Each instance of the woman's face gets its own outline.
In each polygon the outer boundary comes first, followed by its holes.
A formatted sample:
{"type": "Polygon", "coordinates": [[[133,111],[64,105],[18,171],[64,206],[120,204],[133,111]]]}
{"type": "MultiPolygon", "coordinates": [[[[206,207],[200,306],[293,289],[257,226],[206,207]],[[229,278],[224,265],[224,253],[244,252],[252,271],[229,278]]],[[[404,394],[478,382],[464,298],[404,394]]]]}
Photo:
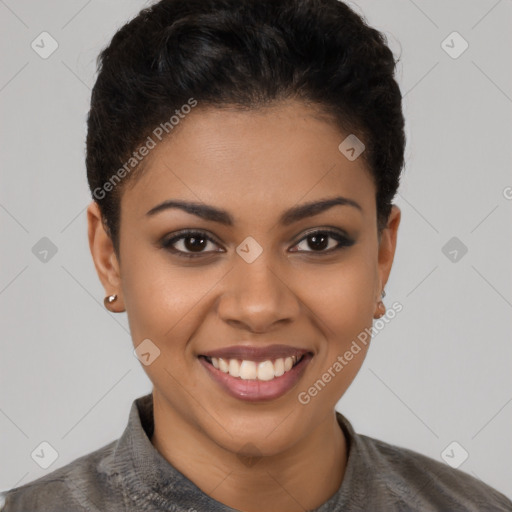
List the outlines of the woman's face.
{"type": "Polygon", "coordinates": [[[150,364],[142,366],[154,385],[154,392],[172,415],[234,453],[244,445],[255,446],[259,454],[274,454],[292,447],[329,415],[361,367],[368,345],[358,343],[361,348],[349,361],[343,357],[360,334],[369,328],[392,264],[401,212],[395,206],[379,247],[376,220],[375,186],[362,158],[351,161],[337,148],[348,134],[341,134],[334,126],[318,118],[301,103],[289,102],[264,110],[240,112],[196,107],[173,131],[172,137],[157,144],[144,161],[146,169],[140,180],[122,192],[120,232],[120,266],[105,235],[91,250],[107,293],[116,293],[128,316],[134,346],[142,345],[150,364]],[[160,206],[170,201],[196,204],[197,215],[179,208],[160,206]],[[347,203],[304,210],[303,206],[343,197],[347,203]],[[327,372],[332,377],[315,391],[307,392],[327,372]],[[289,370],[292,354],[303,358],[289,370]],[[184,230],[193,230],[193,234],[177,236],[184,230]],[[343,358],[342,369],[334,364],[343,358]]]}

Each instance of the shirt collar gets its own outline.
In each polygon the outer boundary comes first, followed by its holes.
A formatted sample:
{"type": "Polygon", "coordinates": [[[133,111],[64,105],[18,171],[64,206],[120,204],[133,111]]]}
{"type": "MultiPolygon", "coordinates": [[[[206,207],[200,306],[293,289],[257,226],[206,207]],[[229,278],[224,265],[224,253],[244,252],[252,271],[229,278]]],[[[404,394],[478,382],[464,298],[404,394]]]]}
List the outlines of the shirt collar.
{"type": "MultiPolygon", "coordinates": [[[[111,464],[112,468],[130,496],[134,495],[163,507],[181,506],[184,510],[197,508],[217,512],[239,512],[215,500],[206,494],[165,459],[151,443],[154,428],[153,405],[153,397],[151,392],[134,400],[130,410],[128,423],[123,433],[116,443],[111,464]]],[[[359,435],[355,432],[349,421],[340,413],[336,412],[337,420],[345,435],[348,457],[342,484],[337,492],[314,512],[331,512],[339,510],[354,497],[354,493],[364,497],[369,490],[362,482],[371,482],[372,467],[366,467],[361,460],[361,455],[365,449],[359,435]]],[[[360,502],[364,505],[364,499],[360,502]]]]}

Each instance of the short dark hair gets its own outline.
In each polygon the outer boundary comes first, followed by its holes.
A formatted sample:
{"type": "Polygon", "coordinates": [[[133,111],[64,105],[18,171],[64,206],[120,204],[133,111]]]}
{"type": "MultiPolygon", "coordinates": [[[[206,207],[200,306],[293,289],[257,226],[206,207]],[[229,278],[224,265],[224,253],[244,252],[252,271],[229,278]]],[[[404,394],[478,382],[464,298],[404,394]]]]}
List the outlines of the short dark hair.
{"type": "Polygon", "coordinates": [[[86,147],[87,178],[93,197],[97,202],[118,255],[121,189],[144,169],[133,157],[133,152],[155,132],[155,127],[162,126],[170,133],[169,118],[181,107],[194,101],[204,106],[252,109],[289,99],[298,99],[324,112],[346,134],[354,134],[366,144],[363,156],[376,185],[376,207],[379,233],[386,226],[404,162],[405,137],[400,88],[394,78],[396,61],[382,33],[369,26],[363,18],[339,0],[162,0],[146,8],[116,32],[110,43],[98,56],[98,76],[92,92],[86,147]]]}

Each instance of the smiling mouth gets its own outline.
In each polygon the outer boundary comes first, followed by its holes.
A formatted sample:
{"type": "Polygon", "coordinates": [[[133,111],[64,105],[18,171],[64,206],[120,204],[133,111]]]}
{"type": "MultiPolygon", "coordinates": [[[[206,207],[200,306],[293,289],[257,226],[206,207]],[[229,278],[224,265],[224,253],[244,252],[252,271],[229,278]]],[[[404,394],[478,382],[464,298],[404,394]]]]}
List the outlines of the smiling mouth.
{"type": "Polygon", "coordinates": [[[314,352],[303,347],[286,344],[258,345],[241,342],[237,345],[233,345],[206,351],[197,355],[198,360],[208,376],[215,384],[214,389],[220,390],[237,399],[252,402],[274,400],[286,394],[295,387],[304,374],[310,362],[314,356],[314,352]]]}
{"type": "Polygon", "coordinates": [[[274,380],[284,375],[289,372],[305,358],[306,354],[302,354],[257,362],[252,360],[244,360],[233,358],[229,359],[225,358],[205,356],[199,356],[216,369],[237,379],[241,380],[270,381],[274,380]]]}

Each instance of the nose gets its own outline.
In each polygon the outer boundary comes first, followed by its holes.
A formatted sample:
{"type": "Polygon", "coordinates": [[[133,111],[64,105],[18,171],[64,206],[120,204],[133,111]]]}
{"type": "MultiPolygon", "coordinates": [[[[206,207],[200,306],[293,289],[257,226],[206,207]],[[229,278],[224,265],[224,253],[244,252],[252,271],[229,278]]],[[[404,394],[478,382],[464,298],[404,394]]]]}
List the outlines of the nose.
{"type": "Polygon", "coordinates": [[[293,322],[298,316],[300,312],[300,302],[294,291],[294,278],[290,272],[285,272],[277,266],[271,264],[264,251],[254,262],[248,263],[240,257],[235,263],[235,268],[226,276],[225,287],[218,303],[218,313],[221,319],[234,327],[256,333],[269,332],[278,326],[293,322]]]}

